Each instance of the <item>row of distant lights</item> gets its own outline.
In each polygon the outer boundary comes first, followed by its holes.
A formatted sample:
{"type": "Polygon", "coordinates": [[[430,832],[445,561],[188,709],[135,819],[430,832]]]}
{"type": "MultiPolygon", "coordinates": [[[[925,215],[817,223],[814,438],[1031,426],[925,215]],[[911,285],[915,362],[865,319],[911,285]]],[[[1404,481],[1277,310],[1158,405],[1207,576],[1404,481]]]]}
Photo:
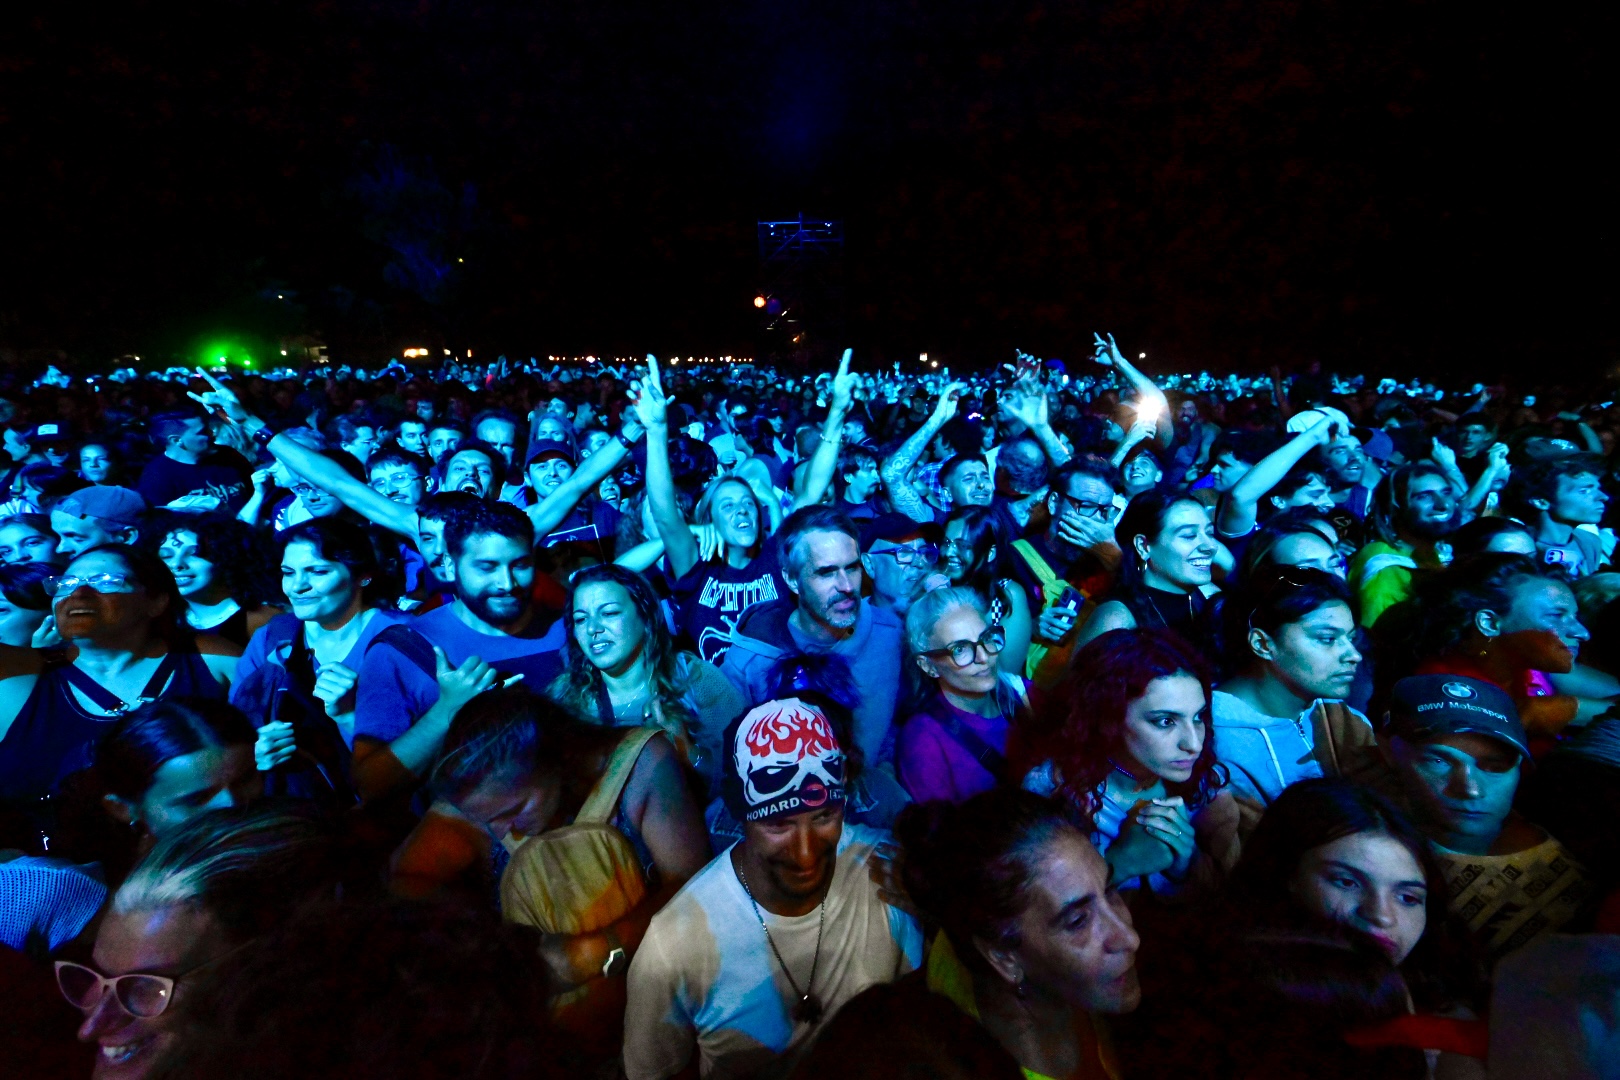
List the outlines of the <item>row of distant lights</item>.
{"type": "MultiPolygon", "coordinates": [[[[547,359],[548,363],[556,364],[581,363],[591,364],[602,362],[618,365],[629,365],[643,363],[644,357],[618,357],[608,358],[591,355],[581,356],[564,356],[548,355],[547,359]]],[[[718,357],[704,356],[670,357],[664,358],[663,362],[672,365],[681,363],[694,364],[742,363],[747,364],[753,363],[753,358],[726,355],[718,357]]]]}

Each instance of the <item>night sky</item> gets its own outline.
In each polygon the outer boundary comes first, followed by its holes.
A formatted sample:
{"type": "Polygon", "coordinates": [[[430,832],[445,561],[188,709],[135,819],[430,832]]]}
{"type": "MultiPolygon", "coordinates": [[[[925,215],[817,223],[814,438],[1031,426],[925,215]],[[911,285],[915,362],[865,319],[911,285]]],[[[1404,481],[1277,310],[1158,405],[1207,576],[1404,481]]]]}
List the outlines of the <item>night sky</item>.
{"type": "Polygon", "coordinates": [[[255,3],[208,1],[10,7],[0,46],[0,214],[4,214],[0,349],[60,348],[89,365],[125,352],[185,356],[207,335],[318,333],[341,359],[382,357],[414,340],[524,354],[566,350],[752,353],[758,344],[756,220],[807,213],[845,222],[840,312],[824,303],[808,322],[821,349],[834,329],[869,358],[1009,359],[1013,345],[1068,358],[1087,352],[1093,329],[1110,329],[1157,370],[1309,361],[1368,371],[1605,373],[1620,363],[1613,309],[1614,185],[1602,164],[1614,135],[1614,7],[1401,2],[1060,3],[840,2],[255,3]]]}

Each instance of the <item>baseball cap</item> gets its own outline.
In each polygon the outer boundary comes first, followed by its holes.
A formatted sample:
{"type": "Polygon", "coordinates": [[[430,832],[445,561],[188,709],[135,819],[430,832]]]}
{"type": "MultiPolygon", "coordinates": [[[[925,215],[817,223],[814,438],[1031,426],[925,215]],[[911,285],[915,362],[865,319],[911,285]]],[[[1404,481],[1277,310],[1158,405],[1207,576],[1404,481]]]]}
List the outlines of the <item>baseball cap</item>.
{"type": "Polygon", "coordinates": [[[66,441],[71,439],[71,435],[61,423],[55,422],[50,422],[37,425],[29,430],[26,440],[30,445],[40,442],[66,441]]]}
{"type": "Polygon", "coordinates": [[[567,444],[560,440],[537,440],[527,460],[527,465],[532,465],[540,462],[557,459],[565,460],[572,465],[577,464],[574,454],[567,444]]]}
{"type": "Polygon", "coordinates": [[[860,535],[862,551],[869,550],[874,543],[880,541],[903,544],[915,539],[927,537],[923,525],[905,514],[893,512],[875,516],[861,524],[860,535]]]}
{"type": "Polygon", "coordinates": [[[756,821],[818,809],[829,804],[841,804],[845,796],[845,758],[832,724],[820,708],[795,696],[766,702],[749,712],[728,729],[725,740],[727,772],[723,789],[727,809],[738,822],[756,821]]]}
{"type": "Polygon", "coordinates": [[[1289,433],[1294,434],[1307,430],[1324,419],[1332,419],[1339,424],[1341,433],[1349,434],[1353,427],[1348,417],[1342,410],[1329,406],[1322,406],[1317,408],[1303,410],[1291,416],[1286,425],[1289,433]]]}
{"type": "Polygon", "coordinates": [[[135,491],[125,487],[109,485],[93,485],[74,492],[57,503],[54,509],[77,517],[91,517],[124,525],[138,525],[147,508],[143,498],[135,491]]]}
{"type": "Polygon", "coordinates": [[[1393,688],[1388,717],[1388,731],[1409,741],[1420,742],[1450,734],[1469,733],[1485,735],[1509,744],[1527,758],[1530,754],[1525,733],[1512,698],[1498,686],[1484,681],[1450,674],[1415,675],[1398,681],[1393,688]]]}

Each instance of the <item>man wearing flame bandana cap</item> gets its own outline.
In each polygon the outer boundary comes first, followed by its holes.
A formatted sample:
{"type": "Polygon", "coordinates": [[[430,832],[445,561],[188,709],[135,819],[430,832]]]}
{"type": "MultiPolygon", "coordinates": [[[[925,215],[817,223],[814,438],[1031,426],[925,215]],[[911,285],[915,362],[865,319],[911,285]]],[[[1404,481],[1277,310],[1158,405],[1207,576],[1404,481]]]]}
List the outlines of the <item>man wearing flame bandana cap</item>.
{"type": "Polygon", "coordinates": [[[727,809],[743,826],[743,838],[696,875],[653,920],[629,971],[624,1062],[628,1080],[657,1080],[695,1069],[707,1078],[753,1075],[766,1068],[786,1070],[795,1055],[845,1002],[869,986],[894,980],[920,964],[922,939],[915,917],[889,903],[882,888],[888,832],[843,822],[846,759],[833,724],[813,701],[795,697],[766,702],[731,725],[722,744],[726,768],[722,786],[727,809]]]}

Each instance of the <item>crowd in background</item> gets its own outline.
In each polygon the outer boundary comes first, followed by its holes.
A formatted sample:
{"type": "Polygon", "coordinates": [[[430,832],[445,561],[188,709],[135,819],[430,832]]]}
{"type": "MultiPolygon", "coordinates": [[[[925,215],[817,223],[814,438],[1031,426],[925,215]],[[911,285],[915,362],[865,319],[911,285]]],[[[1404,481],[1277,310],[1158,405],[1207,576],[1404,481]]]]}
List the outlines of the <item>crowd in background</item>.
{"type": "Polygon", "coordinates": [[[1027,356],[979,373],[917,365],[866,372],[850,352],[821,372],[745,363],[447,363],[433,370],[186,371],[0,384],[0,1025],[13,1075],[121,1077],[914,1076],[958,1077],[1593,1077],[1612,1073],[1620,965],[1620,572],[1611,571],[1620,404],[1571,390],[1535,395],[1298,371],[1258,377],[1147,374],[1104,336],[1073,364],[1027,356]]]}

